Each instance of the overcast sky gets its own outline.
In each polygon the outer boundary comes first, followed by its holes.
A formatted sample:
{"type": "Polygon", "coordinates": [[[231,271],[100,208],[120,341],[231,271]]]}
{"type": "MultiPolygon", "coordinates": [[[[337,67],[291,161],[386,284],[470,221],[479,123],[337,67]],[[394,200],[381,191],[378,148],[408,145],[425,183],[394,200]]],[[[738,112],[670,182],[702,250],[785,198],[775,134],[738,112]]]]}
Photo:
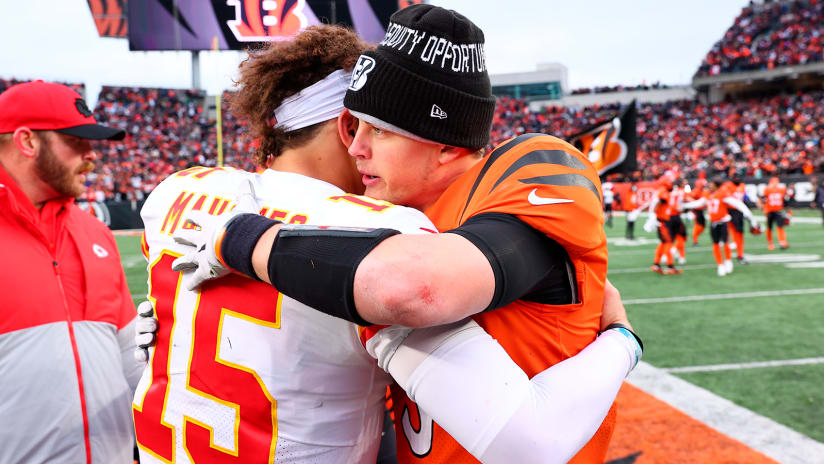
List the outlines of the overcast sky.
{"type": "MultiPolygon", "coordinates": [[[[606,85],[652,83],[687,84],[706,53],[730,25],[748,0],[511,0],[503,1],[469,0],[430,0],[434,4],[457,10],[484,29],[489,72],[493,74],[536,70],[537,63],[560,62],[568,68],[570,89],[606,85]]],[[[0,78],[36,78],[85,83],[91,94],[101,85],[124,85],[186,88],[191,86],[191,56],[189,52],[129,52],[127,39],[98,38],[86,0],[0,0],[0,78]]],[[[242,54],[233,52],[200,52],[202,85],[211,93],[231,85],[231,78],[242,54]]]]}

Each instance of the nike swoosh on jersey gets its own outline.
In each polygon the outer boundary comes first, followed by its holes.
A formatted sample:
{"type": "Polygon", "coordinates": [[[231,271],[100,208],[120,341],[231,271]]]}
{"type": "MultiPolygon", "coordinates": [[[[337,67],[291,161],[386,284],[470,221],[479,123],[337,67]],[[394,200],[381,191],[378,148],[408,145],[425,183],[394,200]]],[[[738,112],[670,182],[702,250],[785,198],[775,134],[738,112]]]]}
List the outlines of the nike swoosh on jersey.
{"type": "Polygon", "coordinates": [[[547,205],[552,204],[571,203],[575,200],[568,199],[556,198],[549,198],[541,197],[537,195],[537,188],[532,190],[528,196],[528,201],[533,205],[547,205]]]}

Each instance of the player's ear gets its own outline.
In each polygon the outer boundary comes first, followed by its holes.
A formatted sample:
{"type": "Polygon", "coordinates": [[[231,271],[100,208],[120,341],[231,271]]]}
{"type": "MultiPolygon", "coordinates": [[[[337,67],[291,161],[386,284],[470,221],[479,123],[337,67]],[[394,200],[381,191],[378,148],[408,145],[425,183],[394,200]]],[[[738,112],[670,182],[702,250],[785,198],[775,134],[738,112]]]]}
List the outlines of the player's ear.
{"type": "Polygon", "coordinates": [[[440,150],[439,159],[439,164],[448,164],[462,159],[465,157],[475,155],[473,154],[477,152],[464,148],[455,147],[453,146],[443,145],[440,150]]]}
{"type": "Polygon", "coordinates": [[[43,142],[43,140],[35,134],[32,130],[27,127],[18,127],[12,135],[12,141],[20,153],[27,158],[35,158],[39,151],[38,149],[43,142]]]}
{"type": "Polygon", "coordinates": [[[359,120],[350,113],[348,109],[344,109],[338,117],[337,120],[337,125],[339,136],[345,147],[349,148],[353,142],[358,126],[359,120]]]}

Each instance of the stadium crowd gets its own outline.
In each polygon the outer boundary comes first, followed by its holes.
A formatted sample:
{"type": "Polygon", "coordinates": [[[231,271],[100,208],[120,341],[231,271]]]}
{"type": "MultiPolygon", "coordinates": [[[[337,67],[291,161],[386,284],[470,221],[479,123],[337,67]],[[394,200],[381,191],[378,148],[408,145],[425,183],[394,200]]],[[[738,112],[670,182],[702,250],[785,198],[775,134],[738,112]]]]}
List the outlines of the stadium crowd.
{"type": "MultiPolygon", "coordinates": [[[[638,170],[630,177],[633,181],[655,179],[669,169],[679,170],[687,177],[695,177],[699,171],[730,176],[757,177],[791,174],[807,174],[824,171],[824,106],[818,103],[824,99],[824,91],[811,92],[746,99],[707,105],[694,100],[682,100],[638,106],[638,170]]],[[[88,178],[89,188],[85,198],[96,201],[140,201],[171,172],[194,165],[215,165],[217,138],[214,117],[204,113],[204,107],[210,105],[203,91],[114,87],[103,87],[96,106],[95,116],[101,123],[124,129],[129,135],[123,143],[100,145],[98,167],[88,178]]],[[[502,97],[498,101],[492,129],[492,145],[526,132],[542,132],[566,138],[619,112],[619,105],[597,105],[585,107],[549,107],[533,112],[525,100],[502,97]]],[[[255,170],[251,155],[254,141],[248,139],[242,122],[233,117],[226,104],[228,93],[224,93],[222,101],[224,164],[248,170],[255,170]]],[[[18,81],[0,80],[0,88],[4,89],[18,81]]]]}
{"type": "Polygon", "coordinates": [[[824,0],[793,0],[780,2],[765,2],[761,4],[753,4],[743,9],[732,25],[707,54],[697,72],[698,76],[713,75],[732,72],[772,69],[776,67],[824,61],[824,0]]]}
{"type": "MultiPolygon", "coordinates": [[[[686,177],[695,177],[699,171],[730,176],[755,177],[790,174],[807,174],[824,170],[824,148],[821,136],[824,131],[824,107],[818,103],[824,98],[824,91],[747,99],[707,105],[694,100],[681,100],[664,103],[639,105],[637,122],[638,142],[638,171],[634,180],[655,179],[671,168],[681,170],[686,177]]],[[[501,98],[493,124],[493,140],[498,141],[527,132],[543,132],[567,138],[595,123],[617,114],[620,109],[617,105],[592,106],[583,108],[550,107],[538,112],[532,112],[524,100],[501,98]]]]}

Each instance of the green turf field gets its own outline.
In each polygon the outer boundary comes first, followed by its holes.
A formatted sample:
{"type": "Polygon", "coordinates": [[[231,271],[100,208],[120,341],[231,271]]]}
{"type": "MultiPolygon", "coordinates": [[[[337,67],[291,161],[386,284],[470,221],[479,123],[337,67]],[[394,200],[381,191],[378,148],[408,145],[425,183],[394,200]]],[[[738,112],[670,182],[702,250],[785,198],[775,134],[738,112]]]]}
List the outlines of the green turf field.
{"type": "MultiPolygon", "coordinates": [[[[746,363],[769,361],[789,361],[810,358],[824,358],[824,262],[824,229],[820,223],[794,223],[788,228],[789,250],[767,252],[765,236],[745,236],[745,251],[752,264],[735,266],[733,275],[717,277],[707,230],[701,237],[699,248],[688,247],[684,275],[663,276],[649,271],[655,244],[655,236],[642,232],[643,217],[636,223],[636,242],[628,243],[622,239],[626,225],[622,218],[615,218],[614,228],[606,228],[610,243],[610,279],[621,292],[634,327],[646,342],[644,360],[660,368],[676,368],[673,374],[820,441],[824,441],[824,363],[813,360],[811,364],[747,368],[746,363]],[[719,371],[677,372],[678,367],[743,364],[719,371]],[[690,297],[690,301],[659,301],[655,299],[690,297]]],[[[146,264],[140,252],[140,237],[118,236],[118,242],[130,288],[137,304],[146,294],[146,264]]],[[[812,211],[800,211],[795,217],[821,217],[812,211]]]]}

